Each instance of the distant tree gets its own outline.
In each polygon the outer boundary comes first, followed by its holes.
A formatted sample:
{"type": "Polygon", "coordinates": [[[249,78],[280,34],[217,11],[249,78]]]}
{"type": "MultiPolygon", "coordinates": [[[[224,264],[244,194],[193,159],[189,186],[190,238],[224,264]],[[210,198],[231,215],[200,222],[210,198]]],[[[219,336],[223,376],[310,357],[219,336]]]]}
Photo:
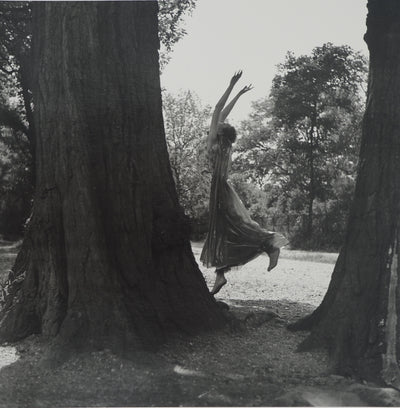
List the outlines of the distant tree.
{"type": "Polygon", "coordinates": [[[305,349],[325,345],[329,348],[338,372],[385,383],[400,389],[399,352],[400,327],[399,322],[400,299],[399,294],[400,218],[400,99],[400,3],[396,0],[368,0],[367,33],[365,37],[370,53],[370,69],[366,110],[364,118],[357,182],[344,245],[337,261],[328,290],[321,305],[309,316],[294,324],[292,329],[311,330],[311,334],[301,346],[305,349]]]}
{"type": "MultiPolygon", "coordinates": [[[[326,165],[348,141],[338,137],[344,121],[359,108],[360,96],[359,90],[367,70],[364,57],[347,46],[336,46],[328,43],[320,47],[316,47],[310,56],[296,57],[289,52],[284,63],[279,66],[279,72],[274,78],[271,92],[274,127],[280,134],[278,149],[279,153],[275,165],[282,169],[283,175],[290,174],[289,180],[306,192],[307,208],[307,236],[311,238],[313,230],[313,210],[314,200],[318,198],[324,200],[327,193],[327,186],[332,175],[326,165]]],[[[350,136],[347,132],[342,136],[350,136]]]]}
{"type": "Polygon", "coordinates": [[[206,153],[206,135],[210,117],[210,106],[203,107],[197,95],[190,91],[186,91],[174,96],[168,92],[163,95],[163,108],[166,137],[172,170],[179,200],[186,214],[193,220],[199,220],[205,217],[208,210],[208,200],[210,181],[210,175],[206,153]]]}
{"type": "Polygon", "coordinates": [[[363,57],[346,46],[337,47],[326,43],[324,46],[315,48],[310,56],[295,57],[289,52],[284,63],[279,66],[279,71],[274,79],[270,97],[260,100],[253,104],[253,111],[248,120],[242,123],[241,132],[243,136],[238,143],[239,156],[237,160],[241,167],[248,170],[248,175],[257,181],[260,188],[273,194],[269,203],[282,213],[281,222],[292,226],[290,234],[292,245],[314,246],[322,244],[321,237],[314,233],[325,226],[320,220],[329,218],[327,211],[334,211],[339,217],[339,207],[325,205],[330,201],[341,199],[335,194],[345,191],[339,187],[342,180],[347,186],[349,179],[354,178],[359,145],[364,92],[361,87],[366,73],[366,63],[363,57]],[[316,211],[318,219],[314,220],[316,211]]]}
{"type": "Polygon", "coordinates": [[[33,3],[33,49],[35,120],[37,127],[37,178],[33,214],[23,243],[8,281],[6,299],[0,314],[0,340],[17,340],[37,332],[65,347],[84,348],[107,347],[119,352],[140,347],[151,347],[163,341],[173,332],[193,333],[201,330],[219,327],[224,321],[223,315],[209,292],[192,253],[186,224],[179,206],[170,168],[163,125],[158,56],[157,3],[152,1],[124,2],[37,2],[33,3]]]}
{"type": "Polygon", "coordinates": [[[274,170],[273,163],[276,152],[276,148],[277,134],[273,128],[272,123],[272,112],[271,101],[268,97],[252,103],[252,111],[247,119],[241,122],[239,134],[242,136],[238,139],[236,147],[237,156],[236,156],[233,164],[234,170],[239,171],[253,181],[258,187],[263,188],[270,173],[274,170]]]}

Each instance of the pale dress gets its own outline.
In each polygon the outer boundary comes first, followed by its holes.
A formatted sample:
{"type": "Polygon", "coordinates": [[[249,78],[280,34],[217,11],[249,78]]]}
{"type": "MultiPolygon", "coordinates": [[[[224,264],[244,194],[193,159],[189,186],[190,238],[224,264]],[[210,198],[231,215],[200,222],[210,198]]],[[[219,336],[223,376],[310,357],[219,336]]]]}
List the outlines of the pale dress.
{"type": "Polygon", "coordinates": [[[287,244],[286,238],[278,233],[267,231],[251,218],[248,211],[235,191],[230,184],[228,178],[228,172],[230,167],[232,144],[221,139],[212,149],[211,160],[213,167],[213,175],[211,185],[209,211],[209,228],[206,240],[201,255],[201,260],[206,267],[226,268],[245,264],[264,252],[270,252],[273,247],[281,247],[287,244]]]}

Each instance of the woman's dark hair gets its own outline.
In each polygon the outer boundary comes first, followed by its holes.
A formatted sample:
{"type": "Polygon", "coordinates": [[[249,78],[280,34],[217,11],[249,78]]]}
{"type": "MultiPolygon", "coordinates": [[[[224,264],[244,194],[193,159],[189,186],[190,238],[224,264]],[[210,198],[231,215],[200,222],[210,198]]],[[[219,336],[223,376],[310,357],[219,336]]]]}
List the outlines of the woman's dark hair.
{"type": "Polygon", "coordinates": [[[224,123],[220,125],[219,124],[218,135],[222,136],[223,139],[229,141],[231,144],[235,142],[237,137],[235,128],[228,124],[224,123]]]}

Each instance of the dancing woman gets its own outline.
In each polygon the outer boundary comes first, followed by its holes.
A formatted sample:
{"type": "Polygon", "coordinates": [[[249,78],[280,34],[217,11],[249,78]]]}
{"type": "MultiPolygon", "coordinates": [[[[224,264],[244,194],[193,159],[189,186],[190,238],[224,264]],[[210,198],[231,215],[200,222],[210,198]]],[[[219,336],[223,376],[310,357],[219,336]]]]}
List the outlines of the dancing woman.
{"type": "Polygon", "coordinates": [[[232,145],[236,139],[236,133],[235,128],[224,122],[240,96],[252,89],[251,85],[243,87],[225,108],[228,97],[243,73],[239,71],[232,78],[228,87],[217,104],[214,111],[207,140],[208,150],[213,167],[213,175],[211,185],[209,212],[209,229],[200,259],[206,267],[216,267],[216,279],[211,293],[216,294],[226,283],[225,273],[232,267],[245,264],[265,251],[269,257],[268,271],[272,270],[277,264],[281,246],[287,244],[287,240],[281,235],[264,229],[250,217],[249,213],[228,180],[228,173],[230,166],[232,145]]]}

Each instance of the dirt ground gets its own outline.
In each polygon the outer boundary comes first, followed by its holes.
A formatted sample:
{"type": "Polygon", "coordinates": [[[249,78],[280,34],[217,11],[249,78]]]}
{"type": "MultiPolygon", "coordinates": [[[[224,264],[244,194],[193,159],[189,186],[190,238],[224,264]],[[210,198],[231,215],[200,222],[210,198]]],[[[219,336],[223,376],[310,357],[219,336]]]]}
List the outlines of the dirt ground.
{"type": "MultiPolygon", "coordinates": [[[[335,254],[310,254],[293,251],[283,251],[279,266],[271,272],[266,272],[268,259],[262,256],[239,270],[229,272],[227,285],[223,288],[217,298],[230,306],[230,311],[243,321],[244,329],[233,331],[229,329],[192,338],[175,338],[156,353],[141,352],[123,359],[106,350],[76,355],[65,361],[54,362],[46,358],[46,345],[35,335],[15,345],[3,344],[0,348],[0,408],[71,407],[187,406],[400,406],[400,395],[396,390],[379,388],[371,384],[359,384],[351,380],[331,373],[327,356],[323,351],[296,353],[296,347],[307,334],[288,332],[286,324],[312,311],[321,300],[326,290],[336,258],[335,254]]],[[[4,245],[0,249],[0,280],[16,253],[13,247],[4,245]]],[[[215,276],[211,270],[202,270],[210,287],[215,276]]],[[[193,251],[198,258],[200,251],[200,244],[193,244],[193,251]]]]}

